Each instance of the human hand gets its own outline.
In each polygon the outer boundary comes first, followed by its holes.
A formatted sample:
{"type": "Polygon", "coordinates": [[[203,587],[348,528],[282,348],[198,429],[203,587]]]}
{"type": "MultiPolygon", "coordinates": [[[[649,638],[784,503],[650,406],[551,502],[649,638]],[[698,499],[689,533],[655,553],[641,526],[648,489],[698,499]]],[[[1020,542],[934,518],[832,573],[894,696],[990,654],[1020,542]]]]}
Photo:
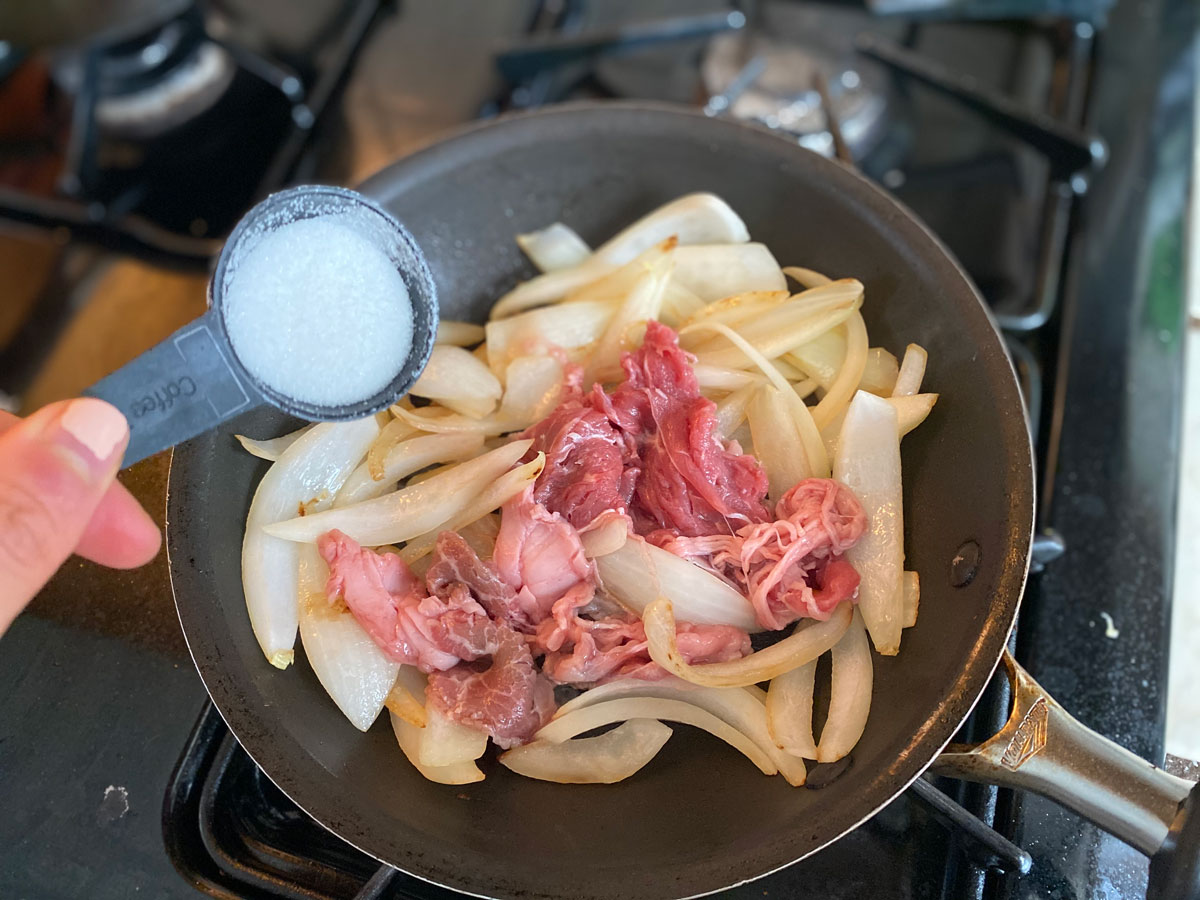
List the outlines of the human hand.
{"type": "Polygon", "coordinates": [[[87,398],[51,404],[24,419],[0,412],[0,635],[72,552],[108,567],[131,569],[154,558],[162,541],[157,526],[128,491],[114,480],[130,435],[123,414],[103,401],[87,398]]]}

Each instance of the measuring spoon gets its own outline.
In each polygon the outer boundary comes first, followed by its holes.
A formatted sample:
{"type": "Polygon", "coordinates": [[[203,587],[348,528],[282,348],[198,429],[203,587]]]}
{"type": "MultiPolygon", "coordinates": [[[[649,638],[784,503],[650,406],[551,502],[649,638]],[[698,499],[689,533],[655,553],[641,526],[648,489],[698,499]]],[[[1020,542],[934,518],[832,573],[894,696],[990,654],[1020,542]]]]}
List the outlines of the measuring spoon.
{"type": "Polygon", "coordinates": [[[361,418],[389,407],[414,384],[429,359],[438,325],[438,300],[428,264],[409,231],[382,208],[356,191],[331,186],[300,186],[271,195],[251,209],[237,225],[223,247],[208,287],[209,309],[204,314],[82,393],[111,402],[128,418],[131,435],[123,462],[126,466],[213,428],[232,417],[264,403],[309,421],[343,421],[361,418]],[[336,215],[338,224],[349,227],[387,255],[407,286],[413,314],[411,349],[400,371],[382,391],[349,404],[325,405],[295,400],[252,375],[238,358],[228,335],[224,316],[225,298],[240,263],[269,233],[298,220],[336,215]]]}

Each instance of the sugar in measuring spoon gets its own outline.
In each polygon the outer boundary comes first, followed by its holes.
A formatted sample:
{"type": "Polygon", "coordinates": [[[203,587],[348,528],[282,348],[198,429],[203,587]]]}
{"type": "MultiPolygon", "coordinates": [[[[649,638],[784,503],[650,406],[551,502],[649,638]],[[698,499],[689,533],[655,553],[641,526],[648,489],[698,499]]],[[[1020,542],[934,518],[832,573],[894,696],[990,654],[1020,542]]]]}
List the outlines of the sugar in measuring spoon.
{"type": "Polygon", "coordinates": [[[385,211],[355,191],[325,186],[302,186],[272,195],[252,209],[235,228],[219,256],[209,287],[210,308],[204,315],[84,392],[115,404],[131,423],[125,466],[218,425],[229,418],[265,402],[310,421],[341,421],[363,417],[390,406],[415,382],[428,360],[439,320],[436,291],[428,265],[409,232],[385,211]]]}

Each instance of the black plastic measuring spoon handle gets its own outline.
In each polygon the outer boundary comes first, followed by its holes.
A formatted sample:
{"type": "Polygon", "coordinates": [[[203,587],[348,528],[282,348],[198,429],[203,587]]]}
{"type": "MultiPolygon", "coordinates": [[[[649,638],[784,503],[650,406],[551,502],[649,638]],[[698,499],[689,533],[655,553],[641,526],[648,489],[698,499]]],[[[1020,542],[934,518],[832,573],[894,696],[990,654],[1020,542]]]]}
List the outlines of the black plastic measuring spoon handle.
{"type": "Polygon", "coordinates": [[[128,466],[210,429],[231,417],[261,404],[264,399],[244,375],[239,377],[230,347],[211,310],[204,315],[181,328],[167,339],[85,390],[84,395],[102,399],[114,405],[125,415],[130,427],[130,439],[122,466],[128,466]]]}

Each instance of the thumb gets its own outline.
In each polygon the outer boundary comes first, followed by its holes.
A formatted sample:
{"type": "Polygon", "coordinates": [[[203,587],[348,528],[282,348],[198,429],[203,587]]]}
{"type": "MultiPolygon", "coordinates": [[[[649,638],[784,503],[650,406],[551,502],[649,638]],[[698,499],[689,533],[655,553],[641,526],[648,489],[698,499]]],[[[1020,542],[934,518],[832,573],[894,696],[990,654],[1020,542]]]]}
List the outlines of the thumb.
{"type": "Polygon", "coordinates": [[[128,425],[121,413],[103,401],[85,398],[50,405],[12,427],[0,437],[0,633],[65,560],[79,542],[95,510],[115,477],[129,437],[128,425]]]}

